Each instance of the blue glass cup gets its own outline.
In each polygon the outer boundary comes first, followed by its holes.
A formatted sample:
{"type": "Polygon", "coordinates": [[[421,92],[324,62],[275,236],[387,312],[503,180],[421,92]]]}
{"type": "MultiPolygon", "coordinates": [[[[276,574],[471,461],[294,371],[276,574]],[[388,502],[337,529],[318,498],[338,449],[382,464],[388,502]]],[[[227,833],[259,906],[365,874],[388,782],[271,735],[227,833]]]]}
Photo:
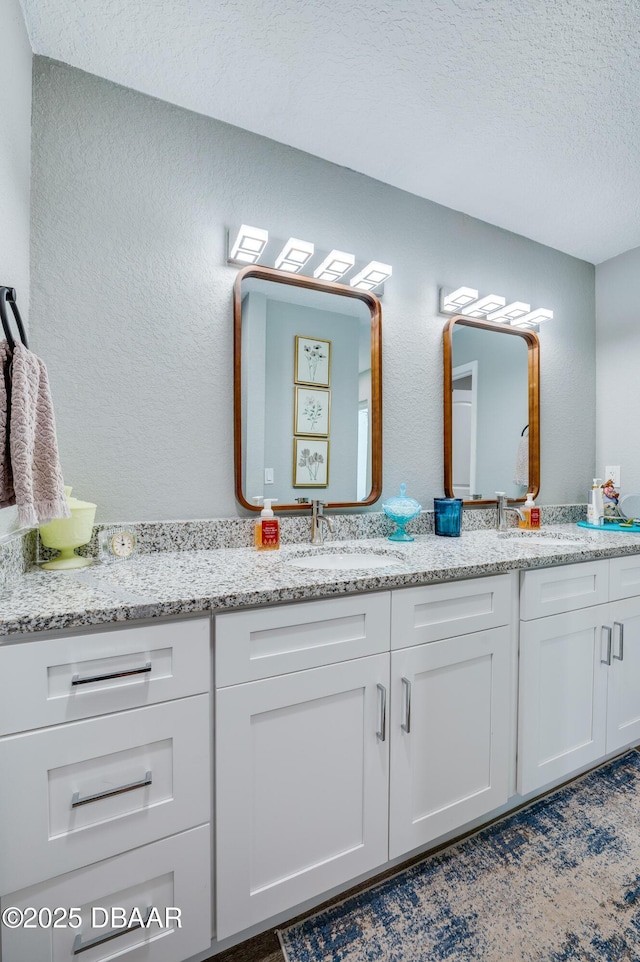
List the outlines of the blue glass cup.
{"type": "Polygon", "coordinates": [[[462,499],[456,498],[434,498],[434,530],[436,535],[454,537],[459,537],[461,533],[461,528],[463,504],[462,499]]]}

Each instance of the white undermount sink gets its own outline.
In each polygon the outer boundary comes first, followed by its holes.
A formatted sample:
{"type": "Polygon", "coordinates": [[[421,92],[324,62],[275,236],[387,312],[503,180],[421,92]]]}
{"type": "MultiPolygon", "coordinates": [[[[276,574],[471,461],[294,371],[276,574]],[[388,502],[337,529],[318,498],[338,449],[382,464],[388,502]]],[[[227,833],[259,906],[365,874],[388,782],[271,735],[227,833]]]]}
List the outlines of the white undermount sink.
{"type": "Polygon", "coordinates": [[[532,544],[538,546],[565,546],[570,547],[585,544],[583,539],[566,536],[541,533],[530,534],[525,532],[515,531],[513,532],[506,532],[498,535],[498,537],[504,540],[516,542],[519,544],[532,544]]]}
{"type": "Polygon", "coordinates": [[[400,559],[393,555],[358,552],[337,552],[325,554],[321,553],[301,556],[288,559],[287,564],[291,566],[305,569],[342,570],[350,570],[380,568],[398,563],[400,559]]]}

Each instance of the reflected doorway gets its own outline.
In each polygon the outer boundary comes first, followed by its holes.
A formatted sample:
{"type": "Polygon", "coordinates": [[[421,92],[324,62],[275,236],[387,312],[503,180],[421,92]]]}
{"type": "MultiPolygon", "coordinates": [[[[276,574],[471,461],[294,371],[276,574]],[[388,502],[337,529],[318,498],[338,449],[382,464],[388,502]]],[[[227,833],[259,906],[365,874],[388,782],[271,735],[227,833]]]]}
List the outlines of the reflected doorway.
{"type": "Polygon", "coordinates": [[[472,361],[452,368],[452,406],[453,440],[452,460],[453,476],[453,491],[454,497],[471,500],[476,492],[477,434],[477,393],[478,361],[472,361]]]}

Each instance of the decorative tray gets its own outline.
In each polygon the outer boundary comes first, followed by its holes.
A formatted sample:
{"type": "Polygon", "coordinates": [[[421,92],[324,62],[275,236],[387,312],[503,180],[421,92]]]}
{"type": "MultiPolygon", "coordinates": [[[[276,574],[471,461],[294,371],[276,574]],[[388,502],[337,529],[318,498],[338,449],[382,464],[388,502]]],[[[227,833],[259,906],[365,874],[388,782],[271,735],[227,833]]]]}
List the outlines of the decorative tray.
{"type": "Polygon", "coordinates": [[[585,521],[576,522],[578,526],[601,532],[621,532],[640,533],[640,525],[635,523],[628,525],[623,525],[619,523],[608,523],[601,525],[593,525],[585,521]]]}

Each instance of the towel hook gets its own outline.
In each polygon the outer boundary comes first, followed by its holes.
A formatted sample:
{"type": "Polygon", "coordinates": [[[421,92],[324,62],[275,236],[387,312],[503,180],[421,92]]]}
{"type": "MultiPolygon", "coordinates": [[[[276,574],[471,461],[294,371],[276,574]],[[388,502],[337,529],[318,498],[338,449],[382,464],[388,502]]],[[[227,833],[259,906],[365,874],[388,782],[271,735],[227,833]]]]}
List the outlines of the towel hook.
{"type": "Polygon", "coordinates": [[[28,343],[21,317],[16,301],[16,293],[15,288],[4,286],[0,286],[0,320],[10,349],[12,352],[15,346],[15,341],[11,333],[8,315],[5,304],[9,303],[13,312],[21,341],[25,348],[28,348],[28,343]]]}

